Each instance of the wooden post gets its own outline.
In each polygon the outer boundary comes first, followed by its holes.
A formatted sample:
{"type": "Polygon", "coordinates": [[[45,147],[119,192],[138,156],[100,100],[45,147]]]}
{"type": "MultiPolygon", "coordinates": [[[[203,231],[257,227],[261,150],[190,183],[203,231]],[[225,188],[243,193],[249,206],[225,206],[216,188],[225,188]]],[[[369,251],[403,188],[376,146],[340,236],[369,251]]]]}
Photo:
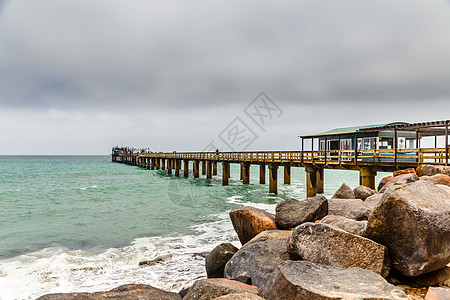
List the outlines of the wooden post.
{"type": "Polygon", "coordinates": [[[448,126],[449,122],[447,119],[445,129],[445,144],[446,154],[445,158],[446,156],[446,161],[445,165],[448,166],[449,152],[448,136],[449,132],[448,131],[448,126]]]}
{"type": "Polygon", "coordinates": [[[199,178],[199,160],[193,160],[193,168],[194,178],[199,178]]]}
{"type": "Polygon", "coordinates": [[[265,184],[266,180],[266,169],[265,164],[260,164],[260,184],[265,184]]]}
{"type": "Polygon", "coordinates": [[[324,194],[324,168],[318,168],[318,169],[316,172],[316,193],[324,194]]]}
{"type": "Polygon", "coordinates": [[[202,160],[202,175],[206,175],[206,160],[202,160]]]}
{"type": "Polygon", "coordinates": [[[213,164],[213,176],[217,175],[217,161],[214,161],[213,164]]]}
{"type": "Polygon", "coordinates": [[[325,147],[324,151],[325,149],[324,156],[324,163],[326,166],[327,162],[327,147],[328,149],[327,144],[327,138],[325,135],[325,138],[324,149],[325,147]]]}
{"type": "Polygon", "coordinates": [[[187,178],[189,177],[189,160],[185,159],[184,162],[184,177],[187,178]]]}
{"type": "Polygon", "coordinates": [[[306,177],[307,197],[312,197],[316,195],[317,193],[317,167],[311,164],[307,164],[305,167],[306,177]]]}
{"type": "Polygon", "coordinates": [[[243,178],[243,163],[240,163],[240,179],[242,182],[243,178]]]}
{"type": "Polygon", "coordinates": [[[177,159],[174,159],[175,165],[175,176],[179,176],[180,175],[181,161],[177,159]]]}
{"type": "Polygon", "coordinates": [[[167,159],[167,166],[168,174],[171,175],[172,175],[172,171],[173,167],[172,164],[173,164],[173,160],[171,159],[167,159]]]}
{"type": "Polygon", "coordinates": [[[303,166],[304,158],[304,140],[305,139],[301,138],[301,163],[303,166]]]}
{"type": "Polygon", "coordinates": [[[354,147],[354,164],[357,165],[358,157],[358,135],[359,134],[355,133],[355,137],[353,138],[355,138],[354,147]]]}
{"type": "Polygon", "coordinates": [[[163,157],[161,160],[161,169],[164,170],[166,169],[166,161],[163,157]]]}
{"type": "Polygon", "coordinates": [[[272,163],[268,165],[269,169],[269,193],[277,194],[277,175],[278,165],[272,163]]]}
{"type": "Polygon", "coordinates": [[[361,184],[372,189],[375,189],[375,177],[377,173],[376,168],[372,167],[364,167],[360,168],[360,174],[361,184]]]}
{"type": "Polygon", "coordinates": [[[229,162],[223,161],[222,164],[223,171],[222,172],[223,177],[222,180],[222,185],[227,185],[229,184],[230,170],[230,166],[229,162]]]}
{"type": "Polygon", "coordinates": [[[250,180],[250,163],[246,162],[244,163],[242,163],[241,173],[243,182],[243,184],[249,184],[250,180]]]}
{"type": "Polygon", "coordinates": [[[151,158],[151,169],[154,170],[156,169],[156,158],[151,158]]]}
{"type": "Polygon", "coordinates": [[[284,184],[291,184],[291,169],[290,165],[286,164],[284,166],[284,184]]]}
{"type": "Polygon", "coordinates": [[[395,126],[394,135],[394,165],[396,169],[397,167],[397,155],[398,143],[397,130],[397,126],[395,126]]]}
{"type": "Polygon", "coordinates": [[[206,177],[207,179],[211,179],[212,177],[212,161],[208,160],[207,162],[206,160],[206,177]]]}

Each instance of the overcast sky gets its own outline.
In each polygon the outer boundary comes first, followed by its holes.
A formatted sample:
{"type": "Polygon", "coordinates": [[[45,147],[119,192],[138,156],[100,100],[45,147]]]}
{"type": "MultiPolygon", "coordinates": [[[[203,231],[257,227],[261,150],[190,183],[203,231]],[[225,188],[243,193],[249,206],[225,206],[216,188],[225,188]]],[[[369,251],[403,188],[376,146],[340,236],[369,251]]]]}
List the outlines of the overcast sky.
{"type": "Polygon", "coordinates": [[[109,154],[113,145],[127,145],[150,148],[157,151],[200,151],[212,145],[223,150],[287,150],[300,149],[298,135],[316,133],[339,127],[403,121],[410,122],[450,119],[450,4],[444,0],[346,0],[240,1],[183,0],[175,1],[127,0],[27,0],[0,1],[0,154],[109,154]],[[247,136],[230,135],[245,130],[247,136]],[[258,97],[263,91],[270,99],[258,97]]]}

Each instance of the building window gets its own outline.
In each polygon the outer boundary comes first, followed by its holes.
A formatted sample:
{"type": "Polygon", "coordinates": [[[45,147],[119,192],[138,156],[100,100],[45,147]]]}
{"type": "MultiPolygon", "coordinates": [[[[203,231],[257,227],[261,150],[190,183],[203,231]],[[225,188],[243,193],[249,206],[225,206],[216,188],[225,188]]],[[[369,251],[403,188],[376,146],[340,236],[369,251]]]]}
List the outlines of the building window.
{"type": "Polygon", "coordinates": [[[393,138],[380,138],[379,141],[379,149],[393,149],[394,147],[393,142],[393,138]]]}

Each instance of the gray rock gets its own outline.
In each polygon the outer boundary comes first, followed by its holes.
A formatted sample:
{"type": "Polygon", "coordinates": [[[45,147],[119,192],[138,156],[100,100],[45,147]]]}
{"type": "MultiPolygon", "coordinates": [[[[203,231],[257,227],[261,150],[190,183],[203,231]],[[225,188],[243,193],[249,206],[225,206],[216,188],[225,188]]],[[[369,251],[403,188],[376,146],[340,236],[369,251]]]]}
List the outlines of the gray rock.
{"type": "Polygon", "coordinates": [[[322,218],[328,214],[328,203],[327,199],[323,196],[315,196],[301,201],[294,199],[283,200],[283,201],[277,204],[275,218],[278,228],[282,229],[286,229],[293,228],[305,222],[313,222],[322,218]]]}
{"type": "Polygon", "coordinates": [[[230,219],[242,245],[246,243],[254,237],[261,232],[268,230],[276,230],[277,228],[275,221],[275,215],[260,209],[252,207],[241,207],[233,209],[229,213],[230,219]]]}
{"type": "Polygon", "coordinates": [[[287,242],[292,232],[277,230],[275,231],[266,231],[261,233],[242,247],[232,258],[226,265],[224,274],[226,278],[235,278],[242,275],[251,276],[252,284],[258,287],[264,295],[267,293],[276,270],[279,263],[289,259],[289,255],[287,251],[287,242]]]}
{"type": "Polygon", "coordinates": [[[286,261],[279,264],[271,290],[266,299],[270,300],[287,299],[356,299],[360,300],[387,299],[391,300],[398,299],[406,300],[407,297],[403,291],[388,283],[379,275],[370,271],[358,268],[353,268],[345,269],[337,267],[317,264],[305,261],[286,261]]]}
{"type": "Polygon", "coordinates": [[[436,184],[436,186],[443,190],[449,194],[450,194],[450,187],[446,185],[438,184],[436,184]]]}
{"type": "Polygon", "coordinates": [[[181,296],[176,293],[166,291],[153,287],[149,285],[139,284],[126,284],[113,289],[107,292],[86,293],[48,294],[37,299],[42,300],[90,300],[113,299],[136,300],[152,300],[156,299],[161,300],[182,300],[181,296]]]}
{"type": "Polygon", "coordinates": [[[376,193],[374,190],[368,187],[361,185],[357,187],[353,190],[356,199],[360,199],[364,201],[367,198],[371,196],[376,193]]]}
{"type": "Polygon", "coordinates": [[[359,221],[363,220],[367,220],[372,210],[362,200],[358,199],[329,199],[328,202],[328,214],[342,216],[359,221]]]}
{"type": "Polygon", "coordinates": [[[418,174],[410,173],[408,174],[402,175],[395,177],[385,184],[382,189],[378,191],[381,193],[382,193],[387,189],[391,187],[396,186],[402,185],[414,182],[420,179],[419,178],[417,175],[418,174]]]}
{"type": "Polygon", "coordinates": [[[265,299],[261,297],[253,294],[238,293],[236,294],[231,294],[219,297],[214,299],[215,300],[263,300],[265,299]]]}
{"type": "Polygon", "coordinates": [[[450,290],[449,288],[431,287],[430,287],[426,295],[425,300],[446,300],[450,299],[450,290]]]}
{"type": "Polygon", "coordinates": [[[364,202],[365,205],[369,207],[369,208],[373,210],[374,208],[381,199],[383,196],[383,194],[381,193],[377,193],[367,198],[366,199],[364,202]]]}
{"type": "Polygon", "coordinates": [[[443,286],[450,287],[450,267],[448,266],[444,268],[439,270],[424,274],[420,276],[414,278],[417,285],[426,287],[431,286],[443,286]]]}
{"type": "Polygon", "coordinates": [[[204,279],[196,281],[187,294],[183,299],[186,300],[211,300],[221,296],[231,294],[242,293],[253,294],[257,296],[263,296],[257,287],[252,286],[239,282],[227,279],[219,278],[212,278],[210,279],[204,279]]]}
{"type": "Polygon", "coordinates": [[[330,265],[343,268],[357,267],[369,270],[377,273],[385,277],[389,274],[390,262],[388,251],[386,247],[368,239],[360,236],[349,233],[336,227],[320,223],[305,223],[295,228],[288,243],[288,251],[292,259],[301,259],[320,264],[330,265]]]}
{"type": "Polygon", "coordinates": [[[326,224],[332,225],[353,234],[360,235],[362,231],[363,231],[367,224],[367,221],[357,221],[352,219],[346,218],[342,216],[329,215],[325,217],[319,222],[326,224]]]}
{"type": "Polygon", "coordinates": [[[205,263],[206,270],[208,278],[224,278],[224,269],[226,264],[231,258],[238,250],[236,247],[229,243],[222,243],[216,247],[206,256],[205,263]]]}
{"type": "Polygon", "coordinates": [[[445,267],[450,261],[450,195],[429,182],[421,180],[409,184],[395,185],[385,191],[383,197],[373,211],[368,221],[367,226],[362,235],[388,247],[392,261],[392,266],[406,276],[416,276],[445,267]]]}
{"type": "Polygon", "coordinates": [[[343,183],[334,194],[332,197],[332,198],[337,199],[355,199],[355,195],[353,191],[347,184],[343,183]]]}

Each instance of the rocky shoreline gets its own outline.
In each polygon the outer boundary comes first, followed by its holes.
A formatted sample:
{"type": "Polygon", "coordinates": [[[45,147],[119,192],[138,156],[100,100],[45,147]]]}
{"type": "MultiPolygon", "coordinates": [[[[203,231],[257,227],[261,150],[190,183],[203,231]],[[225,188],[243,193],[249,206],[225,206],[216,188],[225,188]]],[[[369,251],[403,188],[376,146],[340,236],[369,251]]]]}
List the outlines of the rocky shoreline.
{"type": "Polygon", "coordinates": [[[176,293],[165,291],[146,285],[125,285],[106,292],[90,293],[51,294],[37,298],[41,300],[67,299],[234,299],[450,299],[450,167],[438,167],[430,165],[423,165],[415,169],[398,171],[380,181],[377,191],[363,186],[352,189],[343,183],[330,200],[318,195],[301,201],[294,199],[284,200],[277,205],[275,215],[253,207],[239,207],[229,213],[232,224],[243,246],[239,249],[225,241],[210,252],[205,259],[207,278],[198,280],[188,289],[176,293]]]}

